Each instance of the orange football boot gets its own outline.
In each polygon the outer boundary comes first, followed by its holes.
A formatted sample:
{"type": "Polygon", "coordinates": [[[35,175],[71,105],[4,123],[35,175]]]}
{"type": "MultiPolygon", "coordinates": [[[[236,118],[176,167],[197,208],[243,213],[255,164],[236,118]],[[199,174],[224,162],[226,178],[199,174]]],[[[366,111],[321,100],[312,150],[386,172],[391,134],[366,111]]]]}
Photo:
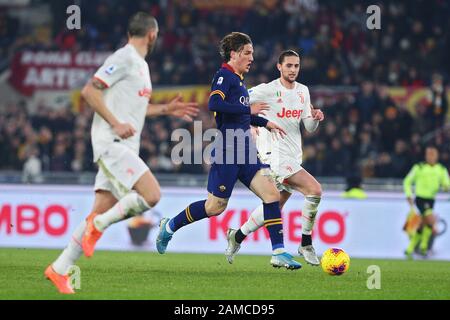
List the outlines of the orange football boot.
{"type": "Polygon", "coordinates": [[[86,257],[92,257],[93,254],[95,249],[95,245],[102,235],[102,232],[98,231],[95,227],[94,222],[94,218],[99,214],[95,213],[92,213],[87,217],[86,222],[86,229],[84,234],[82,238],[82,248],[86,257]]]}
{"type": "Polygon", "coordinates": [[[70,279],[68,275],[61,275],[55,272],[52,266],[50,264],[45,271],[45,277],[53,283],[60,293],[65,294],[74,294],[75,292],[71,286],[70,283],[70,279]]]}

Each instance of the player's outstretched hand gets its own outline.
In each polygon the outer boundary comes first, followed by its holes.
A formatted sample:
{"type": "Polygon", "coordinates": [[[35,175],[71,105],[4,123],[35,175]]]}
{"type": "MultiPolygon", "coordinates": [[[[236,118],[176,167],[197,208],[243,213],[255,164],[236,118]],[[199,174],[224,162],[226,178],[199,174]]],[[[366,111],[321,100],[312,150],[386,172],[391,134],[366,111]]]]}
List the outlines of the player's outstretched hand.
{"type": "Polygon", "coordinates": [[[285,131],[281,127],[274,123],[269,121],[266,126],[267,129],[271,131],[272,135],[272,138],[278,138],[278,135],[282,138],[287,135],[285,131]]]}
{"type": "Polygon", "coordinates": [[[312,105],[311,106],[311,113],[313,120],[323,121],[324,120],[324,116],[323,112],[319,109],[314,109],[312,105]]]}
{"type": "Polygon", "coordinates": [[[268,104],[264,102],[256,102],[252,104],[251,103],[250,109],[251,107],[251,114],[254,115],[265,115],[265,112],[263,112],[270,109],[270,108],[268,104]]]}
{"type": "Polygon", "coordinates": [[[182,97],[180,93],[178,93],[176,97],[169,102],[167,111],[169,115],[184,119],[184,120],[189,121],[193,121],[193,118],[197,116],[199,111],[198,104],[199,103],[193,102],[183,102],[181,101],[182,97]]]}
{"type": "Polygon", "coordinates": [[[136,132],[135,128],[130,124],[128,123],[118,123],[112,127],[114,131],[120,138],[125,139],[126,139],[134,135],[136,132]]]}

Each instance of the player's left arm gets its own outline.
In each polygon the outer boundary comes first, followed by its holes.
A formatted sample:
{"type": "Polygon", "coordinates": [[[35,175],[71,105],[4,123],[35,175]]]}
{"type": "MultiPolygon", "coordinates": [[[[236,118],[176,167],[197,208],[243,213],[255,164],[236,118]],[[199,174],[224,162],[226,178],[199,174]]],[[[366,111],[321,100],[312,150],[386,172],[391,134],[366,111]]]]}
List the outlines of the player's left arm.
{"type": "Polygon", "coordinates": [[[309,109],[307,108],[302,117],[302,120],[307,131],[309,132],[313,132],[317,129],[320,122],[324,120],[324,116],[323,112],[319,109],[314,109],[313,105],[311,103],[309,109]]]}
{"type": "Polygon", "coordinates": [[[312,104],[311,102],[309,90],[306,86],[306,106],[310,106],[308,107],[310,108],[306,107],[302,115],[302,122],[304,123],[305,129],[309,132],[313,132],[317,129],[320,122],[324,120],[324,116],[323,112],[319,109],[315,109],[312,104]]]}
{"type": "Polygon", "coordinates": [[[183,119],[187,121],[193,121],[193,118],[197,116],[199,111],[198,103],[194,102],[183,102],[181,94],[176,94],[178,95],[167,104],[149,104],[148,106],[146,115],[149,117],[153,117],[165,115],[173,116],[179,118],[183,119]]]}

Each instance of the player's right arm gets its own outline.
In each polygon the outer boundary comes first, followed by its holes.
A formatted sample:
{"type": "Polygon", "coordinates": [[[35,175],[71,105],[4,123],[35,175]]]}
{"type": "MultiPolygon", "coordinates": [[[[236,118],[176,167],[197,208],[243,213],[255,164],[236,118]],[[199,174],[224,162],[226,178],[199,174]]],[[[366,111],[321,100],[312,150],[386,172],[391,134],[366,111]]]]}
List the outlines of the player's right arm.
{"type": "Polygon", "coordinates": [[[136,131],[129,123],[123,123],[119,122],[117,118],[113,115],[107,107],[104,101],[103,92],[107,87],[98,79],[94,77],[94,78],[89,81],[82,90],[81,93],[82,96],[86,101],[93,109],[97,113],[109,124],[110,124],[114,131],[120,138],[125,139],[133,136],[136,131]]]}
{"type": "Polygon", "coordinates": [[[323,121],[324,117],[323,112],[319,109],[314,109],[313,104],[312,106],[309,90],[306,86],[305,93],[306,105],[310,105],[310,108],[305,108],[305,110],[302,115],[302,121],[306,130],[311,133],[315,131],[318,127],[320,122],[323,121]]]}
{"type": "Polygon", "coordinates": [[[412,206],[414,204],[412,194],[412,186],[415,182],[417,174],[418,168],[419,170],[418,164],[417,164],[412,167],[412,168],[403,181],[403,188],[409,204],[412,206]]]}
{"type": "Polygon", "coordinates": [[[104,91],[111,87],[116,83],[121,80],[127,75],[127,71],[131,62],[116,53],[109,57],[101,67],[97,71],[94,76],[85,86],[82,90],[81,95],[94,110],[97,113],[111,126],[116,135],[123,139],[133,136],[136,131],[129,123],[121,123],[111,111],[107,107],[104,100],[104,91]]]}

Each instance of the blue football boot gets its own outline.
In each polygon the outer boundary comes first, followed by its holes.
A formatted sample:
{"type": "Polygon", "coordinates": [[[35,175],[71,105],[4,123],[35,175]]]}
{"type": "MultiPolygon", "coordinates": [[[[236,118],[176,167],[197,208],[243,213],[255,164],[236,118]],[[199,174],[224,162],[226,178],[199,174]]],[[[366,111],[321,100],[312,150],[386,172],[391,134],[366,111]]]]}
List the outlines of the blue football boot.
{"type": "Polygon", "coordinates": [[[168,244],[171,239],[173,235],[173,234],[169,233],[166,228],[167,223],[169,223],[170,219],[168,218],[163,218],[160,222],[160,226],[158,235],[156,240],[156,244],[157,250],[160,254],[164,254],[167,248],[168,244]]]}
{"type": "Polygon", "coordinates": [[[298,262],[294,260],[293,261],[293,256],[286,252],[279,254],[273,254],[270,263],[272,266],[277,268],[284,267],[287,269],[292,270],[300,269],[303,266],[298,262]]]}

